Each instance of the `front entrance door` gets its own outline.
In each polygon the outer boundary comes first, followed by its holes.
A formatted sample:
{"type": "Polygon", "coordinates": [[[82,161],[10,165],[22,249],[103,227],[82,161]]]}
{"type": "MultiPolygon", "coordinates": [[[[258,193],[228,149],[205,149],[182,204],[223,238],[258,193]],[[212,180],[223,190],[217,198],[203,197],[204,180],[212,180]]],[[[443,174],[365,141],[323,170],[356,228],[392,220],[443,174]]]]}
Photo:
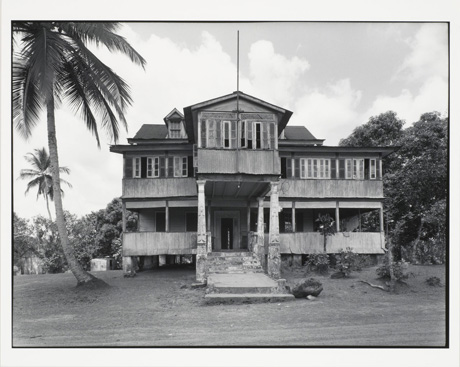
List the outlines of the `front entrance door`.
{"type": "Polygon", "coordinates": [[[214,228],[212,229],[213,237],[215,241],[213,239],[213,249],[216,251],[227,251],[236,250],[240,249],[240,215],[239,211],[233,211],[219,210],[214,213],[214,228]]]}
{"type": "Polygon", "coordinates": [[[221,218],[221,249],[224,250],[229,250],[233,249],[233,218],[221,218]]]}

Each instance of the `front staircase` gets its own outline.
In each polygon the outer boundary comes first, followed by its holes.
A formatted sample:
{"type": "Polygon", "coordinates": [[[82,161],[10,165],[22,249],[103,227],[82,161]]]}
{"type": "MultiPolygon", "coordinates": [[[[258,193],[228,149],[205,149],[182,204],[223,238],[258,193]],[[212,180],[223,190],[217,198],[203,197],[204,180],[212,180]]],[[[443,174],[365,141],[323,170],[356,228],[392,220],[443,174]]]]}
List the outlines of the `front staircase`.
{"type": "Polygon", "coordinates": [[[230,303],[253,302],[276,302],[288,300],[293,300],[294,296],[288,292],[284,279],[274,280],[267,276],[264,272],[259,260],[255,254],[251,252],[213,252],[208,255],[208,272],[207,287],[205,299],[208,303],[230,303]]]}

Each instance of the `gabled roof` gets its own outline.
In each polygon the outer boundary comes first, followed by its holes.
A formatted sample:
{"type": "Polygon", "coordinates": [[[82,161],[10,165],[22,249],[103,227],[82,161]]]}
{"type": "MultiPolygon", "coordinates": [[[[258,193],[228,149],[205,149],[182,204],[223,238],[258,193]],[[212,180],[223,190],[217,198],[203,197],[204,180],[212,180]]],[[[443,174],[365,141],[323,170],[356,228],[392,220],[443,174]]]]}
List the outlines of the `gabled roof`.
{"type": "Polygon", "coordinates": [[[178,119],[182,120],[184,119],[184,115],[178,110],[175,107],[168,115],[164,117],[165,124],[167,122],[165,121],[178,119]]]}
{"type": "Polygon", "coordinates": [[[232,100],[244,100],[255,105],[259,105],[282,116],[279,122],[278,131],[281,132],[286,126],[293,112],[267,102],[239,91],[232,92],[233,93],[195,104],[184,108],[185,125],[189,140],[194,141],[194,131],[193,127],[194,111],[205,109],[218,104],[232,100]]]}
{"type": "Polygon", "coordinates": [[[168,131],[166,126],[165,125],[153,124],[144,124],[132,139],[128,139],[128,141],[133,140],[144,140],[157,139],[155,140],[162,139],[166,139],[168,131]]]}

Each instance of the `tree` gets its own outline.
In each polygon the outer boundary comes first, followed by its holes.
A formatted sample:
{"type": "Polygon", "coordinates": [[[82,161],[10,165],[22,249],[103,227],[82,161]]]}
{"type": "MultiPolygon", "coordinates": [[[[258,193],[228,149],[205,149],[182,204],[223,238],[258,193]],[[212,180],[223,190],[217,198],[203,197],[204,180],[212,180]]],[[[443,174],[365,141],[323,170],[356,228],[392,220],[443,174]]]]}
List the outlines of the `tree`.
{"type": "Polygon", "coordinates": [[[20,38],[19,43],[13,43],[13,47],[18,45],[21,49],[13,54],[13,120],[19,133],[26,138],[30,136],[34,127],[39,121],[39,113],[42,108],[46,109],[49,151],[57,225],[63,250],[70,269],[76,278],[78,285],[95,282],[96,278],[85,271],[76,260],[68,239],[61,196],[58,152],[55,123],[55,107],[60,105],[65,99],[75,111],[80,113],[87,127],[95,137],[100,148],[98,125],[95,113],[98,113],[100,123],[106,130],[110,138],[116,143],[119,135],[119,121],[126,129],[127,125],[124,115],[127,106],[131,104],[129,89],[125,81],[97,58],[86,46],[90,43],[106,46],[110,51],[118,51],[126,55],[136,64],[144,66],[145,61],[129,44],[124,38],[114,33],[119,27],[120,23],[38,22],[13,22],[13,34],[20,38]]]}
{"type": "Polygon", "coordinates": [[[33,231],[27,220],[19,217],[16,213],[13,213],[13,264],[18,265],[23,257],[31,254],[36,255],[38,254],[38,247],[34,237],[33,236],[33,231]]]}
{"type": "MultiPolygon", "coordinates": [[[[33,179],[27,183],[26,195],[29,191],[29,190],[36,187],[38,188],[37,195],[37,201],[40,195],[41,195],[45,198],[48,214],[51,221],[52,219],[51,213],[49,207],[49,200],[53,201],[54,196],[53,191],[52,177],[50,170],[50,158],[45,148],[40,149],[35,149],[33,153],[29,153],[23,158],[33,167],[30,169],[21,169],[19,179],[33,179]]],[[[69,174],[70,170],[66,167],[59,167],[59,172],[69,174]]],[[[60,178],[60,182],[72,187],[72,185],[64,179],[60,178]]],[[[62,196],[64,193],[62,189],[61,189],[62,196]]]]}
{"type": "Polygon", "coordinates": [[[423,114],[418,121],[406,129],[402,130],[403,122],[397,118],[394,112],[389,111],[376,117],[372,117],[369,122],[355,129],[349,137],[341,141],[341,145],[354,146],[386,146],[393,145],[398,148],[396,152],[384,159],[384,173],[383,180],[384,186],[385,204],[390,220],[390,226],[389,230],[393,246],[399,253],[399,257],[411,247],[412,255],[419,253],[418,246],[428,243],[435,244],[440,249],[433,257],[443,259],[442,253],[445,248],[446,214],[446,207],[448,175],[447,168],[447,118],[442,118],[439,112],[432,112],[423,114]],[[444,215],[440,214],[444,207],[444,215]]]}

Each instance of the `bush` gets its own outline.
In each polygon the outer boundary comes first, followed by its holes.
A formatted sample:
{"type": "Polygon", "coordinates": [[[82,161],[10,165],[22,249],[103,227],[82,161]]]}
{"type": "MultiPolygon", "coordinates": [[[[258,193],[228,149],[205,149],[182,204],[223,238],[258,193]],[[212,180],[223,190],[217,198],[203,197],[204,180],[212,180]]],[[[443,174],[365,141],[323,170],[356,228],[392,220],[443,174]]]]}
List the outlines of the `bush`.
{"type": "Polygon", "coordinates": [[[440,278],[434,276],[426,279],[426,283],[431,286],[441,286],[441,282],[440,278]]]}
{"type": "MultiPolygon", "coordinates": [[[[406,279],[410,276],[414,276],[414,274],[410,272],[407,272],[408,263],[403,260],[393,263],[393,271],[394,277],[396,281],[401,281],[406,279]]],[[[383,265],[377,268],[376,271],[379,278],[390,279],[390,267],[388,257],[385,256],[384,260],[383,265]]]]}
{"type": "Polygon", "coordinates": [[[346,277],[350,275],[352,271],[358,270],[359,260],[359,255],[353,252],[352,248],[348,247],[347,246],[346,250],[341,249],[339,253],[335,255],[336,261],[336,269],[346,277]]]}
{"type": "Polygon", "coordinates": [[[314,271],[321,274],[328,274],[329,260],[328,254],[324,253],[315,253],[313,254],[309,254],[308,257],[306,264],[309,271],[314,271]]]}

